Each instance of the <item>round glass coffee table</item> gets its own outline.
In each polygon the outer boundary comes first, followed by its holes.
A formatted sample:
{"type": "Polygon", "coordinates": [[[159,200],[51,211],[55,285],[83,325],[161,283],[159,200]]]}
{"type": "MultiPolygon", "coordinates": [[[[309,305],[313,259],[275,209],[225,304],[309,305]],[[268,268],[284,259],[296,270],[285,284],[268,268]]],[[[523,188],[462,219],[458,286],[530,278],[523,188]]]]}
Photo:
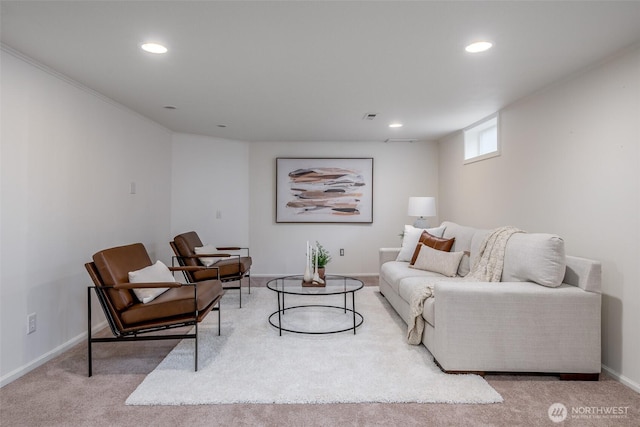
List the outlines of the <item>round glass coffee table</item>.
{"type": "Polygon", "coordinates": [[[272,279],[267,284],[267,288],[277,293],[278,310],[272,313],[268,319],[270,324],[278,329],[281,336],[283,331],[302,334],[333,334],[352,330],[356,335],[356,329],[363,323],[364,319],[360,313],[356,311],[355,302],[355,292],[363,288],[362,281],[350,277],[335,275],[325,275],[326,287],[302,287],[303,278],[300,274],[272,279]],[[285,295],[295,296],[294,300],[299,300],[299,305],[285,306],[285,295]],[[307,304],[317,298],[321,304],[307,304]],[[336,305],[341,301],[342,305],[336,305]]]}

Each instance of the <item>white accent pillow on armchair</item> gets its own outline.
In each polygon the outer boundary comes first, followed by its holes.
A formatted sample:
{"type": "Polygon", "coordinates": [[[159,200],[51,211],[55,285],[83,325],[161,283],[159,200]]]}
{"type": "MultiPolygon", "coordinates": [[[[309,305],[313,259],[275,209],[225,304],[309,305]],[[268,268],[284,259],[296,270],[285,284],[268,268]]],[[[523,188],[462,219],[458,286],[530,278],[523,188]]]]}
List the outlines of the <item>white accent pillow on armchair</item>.
{"type": "MultiPolygon", "coordinates": [[[[214,254],[219,252],[216,246],[209,244],[199,247],[195,247],[194,250],[197,255],[204,254],[214,254]]],[[[221,258],[213,257],[205,257],[203,258],[199,258],[200,261],[204,266],[209,267],[216,263],[221,258]]]]}
{"type": "MultiPolygon", "coordinates": [[[[165,264],[158,260],[155,264],[136,271],[128,272],[129,283],[155,283],[176,282],[174,276],[165,264]]],[[[145,304],[152,301],[160,295],[168,290],[170,288],[139,288],[137,289],[132,289],[139,301],[145,304]]]]}

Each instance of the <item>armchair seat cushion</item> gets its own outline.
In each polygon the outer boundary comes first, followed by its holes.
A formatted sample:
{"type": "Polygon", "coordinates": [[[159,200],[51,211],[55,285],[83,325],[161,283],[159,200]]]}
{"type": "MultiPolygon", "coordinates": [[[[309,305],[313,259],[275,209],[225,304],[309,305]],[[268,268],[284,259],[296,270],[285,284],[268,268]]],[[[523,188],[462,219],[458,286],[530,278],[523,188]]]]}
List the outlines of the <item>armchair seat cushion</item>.
{"type": "Polygon", "coordinates": [[[219,268],[220,279],[224,280],[231,277],[237,277],[243,275],[251,268],[252,262],[251,257],[231,257],[229,258],[223,258],[214,264],[215,268],[205,269],[193,272],[194,279],[198,282],[202,280],[217,279],[219,268]]]}
{"type": "MultiPolygon", "coordinates": [[[[172,288],[165,292],[149,303],[144,304],[140,303],[133,305],[121,313],[121,318],[124,324],[129,326],[146,322],[194,314],[194,290],[193,286],[183,286],[178,288],[172,288]]],[[[197,282],[197,307],[199,311],[205,310],[210,303],[216,300],[223,292],[221,283],[216,280],[197,282]]]]}

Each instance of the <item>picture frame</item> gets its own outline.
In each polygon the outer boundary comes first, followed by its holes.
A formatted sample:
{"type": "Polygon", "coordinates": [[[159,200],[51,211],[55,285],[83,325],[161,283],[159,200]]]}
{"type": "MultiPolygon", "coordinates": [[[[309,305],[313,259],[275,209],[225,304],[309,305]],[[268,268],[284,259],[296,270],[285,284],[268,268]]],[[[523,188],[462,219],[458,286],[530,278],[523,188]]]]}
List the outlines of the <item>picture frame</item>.
{"type": "Polygon", "coordinates": [[[373,158],[276,158],[276,223],[373,223],[373,158]]]}

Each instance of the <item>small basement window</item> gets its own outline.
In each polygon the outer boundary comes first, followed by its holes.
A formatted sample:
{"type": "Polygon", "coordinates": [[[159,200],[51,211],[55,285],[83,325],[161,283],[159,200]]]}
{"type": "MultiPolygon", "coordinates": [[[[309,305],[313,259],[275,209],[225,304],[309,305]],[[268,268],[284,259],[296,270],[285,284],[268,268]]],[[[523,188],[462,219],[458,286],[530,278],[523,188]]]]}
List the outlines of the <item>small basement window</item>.
{"type": "Polygon", "coordinates": [[[464,129],[464,163],[466,164],[498,156],[500,155],[500,148],[498,130],[498,115],[497,113],[464,129]]]}

